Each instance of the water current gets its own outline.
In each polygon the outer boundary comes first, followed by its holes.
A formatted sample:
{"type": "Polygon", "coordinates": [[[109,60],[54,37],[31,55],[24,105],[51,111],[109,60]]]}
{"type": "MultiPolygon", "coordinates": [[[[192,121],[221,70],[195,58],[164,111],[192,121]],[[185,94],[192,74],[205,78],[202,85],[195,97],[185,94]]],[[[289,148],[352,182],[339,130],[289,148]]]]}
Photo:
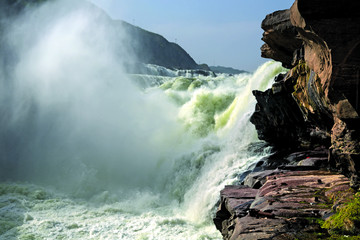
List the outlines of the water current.
{"type": "MultiPolygon", "coordinates": [[[[57,6],[50,6],[28,14],[15,22],[14,27],[9,27],[5,42],[13,53],[10,63],[0,69],[0,109],[1,113],[0,148],[0,239],[222,239],[212,222],[221,189],[228,184],[237,183],[239,175],[249,166],[269,153],[270,149],[264,147],[258,139],[254,126],[248,121],[256,106],[252,90],[264,90],[272,84],[274,76],[285,70],[277,62],[266,62],[253,73],[234,75],[223,74],[204,76],[185,70],[172,70],[147,64],[148,74],[127,74],[118,55],[114,53],[107,29],[79,9],[49,17],[48,11],[57,6]],[[98,29],[94,35],[94,25],[98,29]]],[[[120,59],[129,57],[125,51],[120,59]]]]}

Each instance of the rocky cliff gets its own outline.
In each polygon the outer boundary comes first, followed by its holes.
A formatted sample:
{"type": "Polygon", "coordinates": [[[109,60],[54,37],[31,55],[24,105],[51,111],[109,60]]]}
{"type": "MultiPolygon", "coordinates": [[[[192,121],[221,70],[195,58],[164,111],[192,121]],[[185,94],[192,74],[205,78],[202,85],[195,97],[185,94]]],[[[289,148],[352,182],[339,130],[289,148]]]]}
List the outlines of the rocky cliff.
{"type": "Polygon", "coordinates": [[[342,216],[342,211],[355,202],[354,192],[360,187],[360,128],[359,107],[360,73],[360,1],[346,1],[296,0],[290,9],[275,12],[266,16],[262,23],[264,44],[261,49],[263,57],[282,62],[283,66],[289,69],[287,73],[276,78],[272,88],[264,92],[253,91],[258,103],[251,119],[257,130],[260,139],[264,140],[274,147],[276,154],[258,164],[253,173],[242,184],[250,186],[250,190],[232,189],[232,195],[227,193],[231,187],[226,188],[221,195],[222,200],[214,222],[226,239],[326,239],[335,232],[342,234],[357,234],[359,225],[359,212],[352,210],[357,213],[351,218],[342,216]],[[335,178],[349,183],[340,183],[343,189],[336,187],[336,194],[346,196],[347,204],[336,203],[327,195],[338,182],[335,178]],[[327,184],[323,178],[324,174],[336,177],[327,184]],[[244,197],[249,202],[244,205],[243,193],[248,191],[252,192],[251,197],[244,197]],[[266,172],[276,168],[291,172],[266,172]],[[324,197],[310,192],[313,191],[325,193],[324,197]],[[335,219],[342,219],[335,227],[335,219]],[[326,171],[314,173],[313,170],[326,171]],[[301,183],[305,178],[310,181],[301,183]],[[310,176],[315,177],[312,181],[310,176]]]}
{"type": "Polygon", "coordinates": [[[262,27],[265,31],[262,39],[266,42],[262,48],[262,56],[272,58],[282,63],[291,70],[282,79],[275,83],[268,96],[260,92],[253,92],[259,101],[256,111],[251,119],[257,128],[261,138],[281,148],[291,142],[289,148],[313,148],[315,144],[322,145],[329,148],[329,165],[338,170],[351,178],[353,186],[358,187],[359,181],[359,158],[360,150],[358,129],[360,125],[359,111],[360,53],[360,13],[353,9],[359,9],[360,1],[327,1],[325,5],[323,1],[296,0],[290,10],[276,12],[267,16],[263,22],[262,27]],[[281,95],[285,95],[275,104],[266,104],[263,100],[274,101],[281,95]],[[262,124],[264,119],[278,119],[266,125],[262,124]],[[268,108],[276,106],[276,110],[269,112],[268,108]]]}

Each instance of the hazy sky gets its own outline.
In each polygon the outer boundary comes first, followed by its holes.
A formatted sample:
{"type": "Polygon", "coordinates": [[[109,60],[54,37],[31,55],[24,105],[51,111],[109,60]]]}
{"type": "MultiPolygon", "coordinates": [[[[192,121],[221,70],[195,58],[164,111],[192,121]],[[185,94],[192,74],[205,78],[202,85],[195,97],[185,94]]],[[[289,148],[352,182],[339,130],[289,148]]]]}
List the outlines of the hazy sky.
{"type": "Polygon", "coordinates": [[[250,71],[254,70],[262,63],[267,60],[260,57],[260,48],[263,43],[261,39],[263,31],[260,26],[262,21],[266,15],[274,11],[289,8],[294,1],[288,0],[179,0],[91,0],[107,12],[113,19],[121,19],[145,29],[162,35],[171,42],[176,42],[186,50],[194,59],[198,63],[206,63],[210,65],[218,65],[227,66],[250,71]]]}

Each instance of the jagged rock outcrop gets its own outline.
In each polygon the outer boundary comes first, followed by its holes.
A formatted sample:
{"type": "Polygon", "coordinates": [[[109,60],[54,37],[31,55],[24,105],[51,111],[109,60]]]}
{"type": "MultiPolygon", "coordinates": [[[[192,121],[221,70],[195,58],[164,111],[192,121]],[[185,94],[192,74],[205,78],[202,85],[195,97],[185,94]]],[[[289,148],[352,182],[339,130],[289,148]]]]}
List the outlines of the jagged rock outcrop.
{"type": "Polygon", "coordinates": [[[258,100],[256,110],[251,120],[255,125],[259,133],[259,137],[267,141],[278,148],[296,148],[300,147],[310,149],[315,146],[322,145],[330,148],[329,161],[331,167],[350,177],[354,187],[359,187],[359,176],[360,136],[359,132],[360,120],[359,116],[360,72],[360,13],[356,9],[360,9],[360,2],[356,1],[322,1],[296,0],[290,10],[279,11],[268,15],[263,22],[262,26],[265,31],[263,39],[266,42],[262,48],[262,56],[272,58],[281,62],[286,66],[291,69],[282,80],[274,84],[271,92],[262,93],[255,90],[254,94],[258,100]],[[281,113],[286,110],[286,114],[281,113]]]}
{"type": "Polygon", "coordinates": [[[272,144],[276,148],[280,147],[281,149],[290,148],[295,145],[301,146],[301,136],[306,136],[306,124],[303,118],[300,110],[297,106],[296,103],[286,91],[281,90],[284,86],[279,85],[265,91],[266,92],[256,91],[253,92],[257,101],[256,109],[251,118],[251,122],[255,124],[259,138],[272,144]]]}
{"type": "Polygon", "coordinates": [[[334,122],[331,114],[325,104],[323,98],[317,93],[318,85],[314,82],[319,78],[315,78],[315,74],[309,69],[304,61],[301,61],[284,76],[278,77],[272,87],[264,92],[258,91],[252,91],[257,100],[255,111],[250,120],[255,126],[258,132],[259,138],[268,142],[277,150],[286,150],[293,151],[299,149],[306,149],[315,148],[321,146],[329,147],[331,138],[328,130],[332,127],[334,122]]]}
{"type": "Polygon", "coordinates": [[[284,67],[289,68],[292,66],[293,52],[301,47],[302,42],[296,29],[291,23],[290,18],[290,9],[285,10],[277,11],[266,16],[266,17],[263,21],[261,26],[264,31],[262,40],[266,43],[261,47],[261,56],[265,58],[270,58],[282,62],[284,67]]]}

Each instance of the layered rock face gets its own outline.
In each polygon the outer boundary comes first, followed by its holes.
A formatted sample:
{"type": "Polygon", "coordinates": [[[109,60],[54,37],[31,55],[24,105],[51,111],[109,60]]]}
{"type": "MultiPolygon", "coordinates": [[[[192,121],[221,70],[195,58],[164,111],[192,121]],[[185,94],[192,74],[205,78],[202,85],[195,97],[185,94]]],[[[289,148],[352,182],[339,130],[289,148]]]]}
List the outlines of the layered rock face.
{"type": "Polygon", "coordinates": [[[264,93],[257,91],[253,92],[258,101],[255,112],[251,119],[259,133],[259,138],[267,141],[278,149],[309,149],[320,146],[324,146],[330,149],[329,158],[330,167],[339,171],[351,178],[352,186],[359,187],[360,153],[359,135],[360,123],[359,113],[360,75],[360,12],[356,9],[360,9],[360,1],[324,1],[296,0],[290,9],[269,14],[262,23],[262,27],[265,31],[263,37],[265,43],[262,48],[262,56],[282,62],[285,67],[290,68],[289,72],[275,83],[272,89],[264,93]]]}
{"type": "Polygon", "coordinates": [[[221,199],[214,223],[225,239],[337,239],[343,234],[357,235],[360,231],[358,217],[349,217],[352,213],[356,215],[360,206],[355,204],[359,196],[353,193],[360,188],[360,120],[359,116],[360,72],[360,2],[348,0],[344,1],[296,0],[290,9],[275,12],[266,16],[262,24],[264,30],[263,39],[265,43],[262,47],[262,56],[282,62],[283,66],[290,70],[286,73],[277,77],[272,87],[264,92],[258,91],[253,92],[257,100],[256,108],[250,120],[256,127],[259,138],[266,141],[273,147],[275,154],[261,161],[252,169],[241,176],[242,181],[240,186],[228,186],[220,193],[221,199]],[[350,209],[354,208],[343,215],[345,209],[350,209]]]}
{"type": "Polygon", "coordinates": [[[274,170],[251,176],[251,178],[256,177],[264,183],[260,189],[256,189],[248,186],[227,186],[221,192],[221,203],[214,219],[214,222],[218,230],[222,232],[224,239],[237,240],[280,239],[319,239],[312,237],[318,233],[325,232],[316,222],[323,217],[327,217],[331,215],[331,209],[338,206],[352,193],[348,191],[349,186],[349,182],[347,178],[342,175],[330,173],[326,171],[300,171],[274,170]]]}

